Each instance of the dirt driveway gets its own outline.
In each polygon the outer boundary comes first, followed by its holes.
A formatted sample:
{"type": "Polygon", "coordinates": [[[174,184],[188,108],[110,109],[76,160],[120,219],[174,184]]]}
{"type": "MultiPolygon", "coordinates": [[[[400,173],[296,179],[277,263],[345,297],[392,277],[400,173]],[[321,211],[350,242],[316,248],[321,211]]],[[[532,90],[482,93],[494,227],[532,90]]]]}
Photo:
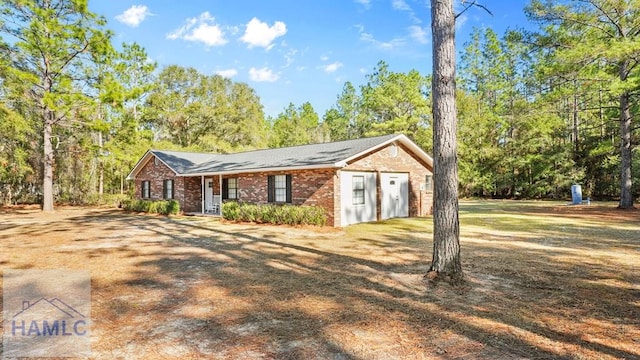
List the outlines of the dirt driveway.
{"type": "MultiPolygon", "coordinates": [[[[15,209],[0,211],[0,264],[3,269],[62,268],[91,270],[92,353],[98,359],[242,358],[249,359],[411,359],[640,358],[640,271],[637,229],[621,221],[612,231],[625,232],[631,239],[610,248],[588,249],[572,240],[570,228],[563,234],[552,223],[539,225],[544,234],[525,229],[503,230],[493,221],[483,225],[487,218],[471,210],[467,216],[469,239],[463,239],[465,266],[469,285],[461,291],[442,286],[428,290],[423,280],[431,256],[430,219],[409,219],[355,226],[342,230],[226,224],[210,218],[192,217],[168,217],[128,214],[118,210],[65,208],[48,215],[35,210],[15,209]],[[567,258],[545,268],[542,256],[548,246],[567,258]],[[506,240],[515,242],[520,253],[505,245],[506,240]],[[610,262],[600,259],[610,251],[610,262]]],[[[582,219],[586,224],[598,220],[582,219]]]]}

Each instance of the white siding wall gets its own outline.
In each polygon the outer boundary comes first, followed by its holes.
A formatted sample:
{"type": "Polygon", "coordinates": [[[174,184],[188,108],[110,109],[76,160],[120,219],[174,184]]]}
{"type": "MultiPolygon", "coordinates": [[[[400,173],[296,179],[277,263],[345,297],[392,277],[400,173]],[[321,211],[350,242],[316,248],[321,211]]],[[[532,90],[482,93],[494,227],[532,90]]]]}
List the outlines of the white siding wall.
{"type": "Polygon", "coordinates": [[[376,213],[377,209],[376,198],[376,173],[370,172],[362,172],[340,171],[341,205],[341,225],[343,226],[363,222],[377,221],[376,213]],[[353,176],[360,176],[364,177],[364,204],[354,205],[353,192],[353,176]]]}

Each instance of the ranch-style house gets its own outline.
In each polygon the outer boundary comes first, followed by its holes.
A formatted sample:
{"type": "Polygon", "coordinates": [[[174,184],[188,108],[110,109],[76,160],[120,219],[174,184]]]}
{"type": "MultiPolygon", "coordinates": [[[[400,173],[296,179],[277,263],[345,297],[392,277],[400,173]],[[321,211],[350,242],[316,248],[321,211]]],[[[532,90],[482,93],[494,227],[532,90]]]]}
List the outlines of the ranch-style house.
{"type": "Polygon", "coordinates": [[[183,212],[221,215],[222,202],[235,201],[259,204],[282,204],[319,206],[325,209],[329,225],[338,227],[363,222],[375,221],[389,218],[428,215],[432,210],[432,182],[433,160],[428,154],[402,133],[361,139],[225,154],[201,153],[154,150],[148,150],[133,168],[127,179],[135,179],[135,192],[140,199],[174,199],[178,201],[183,212]]]}

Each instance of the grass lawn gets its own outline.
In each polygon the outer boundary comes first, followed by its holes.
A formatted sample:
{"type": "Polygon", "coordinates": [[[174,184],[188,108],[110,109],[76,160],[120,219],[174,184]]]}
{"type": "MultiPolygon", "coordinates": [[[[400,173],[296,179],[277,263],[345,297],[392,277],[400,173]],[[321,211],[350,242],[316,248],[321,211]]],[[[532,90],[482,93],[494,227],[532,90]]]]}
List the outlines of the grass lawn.
{"type": "Polygon", "coordinates": [[[455,290],[444,283],[428,289],[423,278],[431,258],[432,219],[402,219],[352,226],[342,230],[229,224],[205,217],[167,217],[129,214],[113,209],[62,208],[51,214],[23,208],[0,208],[0,269],[72,268],[92,271],[91,335],[93,356],[98,359],[242,358],[247,359],[640,359],[640,210],[619,211],[614,204],[575,206],[549,202],[474,201],[461,203],[461,248],[467,286],[455,290]]]}

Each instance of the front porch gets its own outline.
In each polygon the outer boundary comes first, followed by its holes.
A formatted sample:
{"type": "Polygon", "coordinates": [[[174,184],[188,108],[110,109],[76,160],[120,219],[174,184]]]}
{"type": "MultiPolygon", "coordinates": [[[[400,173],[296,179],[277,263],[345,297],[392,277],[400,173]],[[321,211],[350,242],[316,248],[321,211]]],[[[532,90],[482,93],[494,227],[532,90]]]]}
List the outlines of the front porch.
{"type": "Polygon", "coordinates": [[[201,176],[201,214],[205,215],[222,216],[222,203],[223,179],[221,175],[216,175],[212,176],[201,176]]]}

